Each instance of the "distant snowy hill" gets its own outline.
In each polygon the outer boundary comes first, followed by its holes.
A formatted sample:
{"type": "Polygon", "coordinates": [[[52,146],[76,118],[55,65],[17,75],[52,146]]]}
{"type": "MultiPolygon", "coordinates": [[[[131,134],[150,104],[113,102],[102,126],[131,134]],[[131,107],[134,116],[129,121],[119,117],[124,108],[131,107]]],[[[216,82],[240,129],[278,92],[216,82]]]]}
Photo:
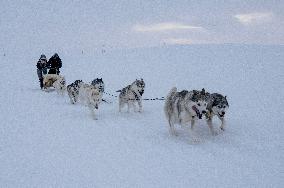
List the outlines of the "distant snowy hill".
{"type": "MultiPolygon", "coordinates": [[[[122,50],[107,49],[103,54],[100,49],[94,50],[89,49],[82,52],[75,52],[64,50],[57,51],[63,62],[62,74],[66,77],[67,83],[72,83],[76,78],[88,82],[97,77],[104,79],[106,92],[116,95],[115,91],[124,87],[137,78],[142,78],[146,81],[145,98],[164,97],[174,85],[180,90],[202,89],[227,95],[230,106],[227,115],[227,131],[212,137],[204,120],[198,122],[195,130],[202,141],[197,144],[192,144],[186,130],[177,126],[179,135],[175,137],[169,135],[168,126],[163,113],[163,101],[143,101],[143,113],[126,112],[118,113],[117,98],[109,96],[104,96],[111,104],[102,103],[98,111],[98,120],[93,120],[87,108],[79,104],[71,105],[67,96],[59,96],[54,92],[45,92],[40,90],[35,67],[37,60],[42,52],[37,49],[28,52],[22,49],[4,51],[0,58],[1,65],[0,126],[0,187],[202,187],[283,187],[284,171],[283,125],[284,117],[283,105],[284,97],[284,46],[228,45],[167,46],[163,47],[122,50]]],[[[49,57],[55,52],[49,49],[45,53],[49,57]]],[[[220,122],[214,119],[214,128],[217,129],[220,122]]]]}

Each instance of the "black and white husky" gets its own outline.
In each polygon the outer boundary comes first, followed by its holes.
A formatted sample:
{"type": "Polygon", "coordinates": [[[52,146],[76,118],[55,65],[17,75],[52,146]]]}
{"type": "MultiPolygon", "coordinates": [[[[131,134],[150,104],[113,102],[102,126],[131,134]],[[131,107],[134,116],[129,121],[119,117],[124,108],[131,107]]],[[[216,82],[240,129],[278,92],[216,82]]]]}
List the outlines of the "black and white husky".
{"type": "Polygon", "coordinates": [[[120,92],[119,97],[119,112],[121,112],[121,110],[124,106],[126,103],[128,107],[127,113],[128,111],[129,113],[131,105],[134,109],[135,112],[136,110],[136,105],[134,104],[138,103],[139,109],[139,110],[137,111],[142,112],[142,96],[144,92],[145,84],[145,83],[142,78],[139,80],[136,79],[131,85],[129,85],[121,90],[116,91],[119,92],[120,92]]]}
{"type": "Polygon", "coordinates": [[[166,99],[164,109],[165,114],[170,128],[169,130],[171,134],[176,135],[176,132],[174,126],[175,124],[179,124],[185,126],[190,120],[191,124],[191,128],[190,133],[194,140],[196,140],[196,139],[192,131],[193,128],[196,120],[201,119],[203,114],[206,114],[207,101],[210,94],[203,89],[200,91],[195,90],[191,91],[184,90],[180,92],[178,92],[176,87],[175,87],[170,90],[170,91],[166,99]]]}
{"type": "MultiPolygon", "coordinates": [[[[105,85],[101,77],[100,79],[98,78],[97,78],[95,79],[91,82],[91,86],[92,84],[95,88],[99,89],[100,95],[103,96],[105,88],[105,85]]],[[[101,100],[105,102],[108,103],[105,99],[104,99],[101,100]]]]}
{"type": "Polygon", "coordinates": [[[67,87],[68,97],[69,95],[70,101],[73,105],[74,104],[78,102],[79,92],[79,90],[82,84],[83,84],[82,80],[77,80],[75,81],[69,85],[67,87]]]}
{"type": "Polygon", "coordinates": [[[212,133],[213,134],[214,134],[212,122],[212,119],[215,115],[221,120],[221,124],[220,129],[224,131],[225,129],[225,117],[226,111],[229,107],[229,105],[226,96],[216,93],[212,93],[208,99],[207,102],[208,102],[207,107],[207,112],[206,116],[208,125],[212,133]]]}

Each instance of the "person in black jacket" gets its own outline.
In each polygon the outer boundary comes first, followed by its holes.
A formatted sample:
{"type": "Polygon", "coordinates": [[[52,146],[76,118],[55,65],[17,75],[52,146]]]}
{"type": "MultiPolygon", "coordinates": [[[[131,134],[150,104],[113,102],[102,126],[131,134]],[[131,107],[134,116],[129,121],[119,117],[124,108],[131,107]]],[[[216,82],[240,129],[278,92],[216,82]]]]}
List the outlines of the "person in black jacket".
{"type": "Polygon", "coordinates": [[[47,74],[47,60],[45,55],[43,54],[42,54],[39,59],[36,66],[37,68],[37,74],[39,79],[40,85],[41,90],[43,87],[43,75],[47,74]]]}
{"type": "Polygon", "coordinates": [[[49,74],[57,74],[57,76],[60,72],[59,70],[62,66],[62,62],[57,53],[55,53],[49,60],[47,64],[48,64],[48,68],[50,69],[48,73],[49,74]]]}

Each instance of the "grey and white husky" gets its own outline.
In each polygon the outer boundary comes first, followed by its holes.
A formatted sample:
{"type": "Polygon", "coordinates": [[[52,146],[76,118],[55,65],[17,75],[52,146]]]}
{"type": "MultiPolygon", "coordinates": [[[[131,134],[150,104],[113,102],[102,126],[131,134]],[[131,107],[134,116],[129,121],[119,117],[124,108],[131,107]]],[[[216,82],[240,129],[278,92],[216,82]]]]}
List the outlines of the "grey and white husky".
{"type": "Polygon", "coordinates": [[[141,112],[142,110],[142,96],[144,92],[145,84],[145,83],[142,78],[139,80],[136,79],[131,85],[130,85],[116,92],[120,92],[119,97],[119,112],[121,112],[121,110],[124,106],[126,103],[128,106],[128,108],[127,113],[128,111],[129,113],[131,105],[134,109],[134,111],[136,111],[136,107],[135,103],[138,103],[139,109],[138,111],[141,112]]]}
{"type": "Polygon", "coordinates": [[[87,84],[85,84],[80,88],[79,93],[79,95],[84,97],[91,113],[93,117],[93,119],[97,119],[96,116],[95,112],[97,111],[100,103],[101,103],[102,99],[102,92],[100,92],[99,88],[96,88],[95,86],[87,84]]]}
{"type": "Polygon", "coordinates": [[[191,123],[191,128],[190,132],[193,139],[195,139],[192,130],[197,119],[201,119],[203,114],[206,114],[207,101],[210,94],[203,89],[200,91],[195,90],[191,91],[184,90],[179,92],[177,92],[177,88],[175,87],[170,90],[170,91],[166,99],[164,109],[165,114],[170,127],[169,131],[170,131],[171,134],[176,135],[176,132],[174,126],[176,124],[185,125],[190,121],[191,123]]]}
{"type": "Polygon", "coordinates": [[[214,134],[212,122],[212,118],[216,115],[221,121],[221,124],[220,129],[224,131],[225,129],[225,117],[226,111],[229,107],[229,105],[226,96],[216,93],[212,93],[208,99],[207,102],[208,102],[207,107],[207,114],[206,112],[207,123],[209,127],[212,134],[214,134]]]}
{"type": "Polygon", "coordinates": [[[98,78],[94,79],[91,83],[91,85],[93,85],[96,89],[97,87],[102,94],[104,91],[105,86],[103,81],[101,77],[100,79],[98,78]]]}

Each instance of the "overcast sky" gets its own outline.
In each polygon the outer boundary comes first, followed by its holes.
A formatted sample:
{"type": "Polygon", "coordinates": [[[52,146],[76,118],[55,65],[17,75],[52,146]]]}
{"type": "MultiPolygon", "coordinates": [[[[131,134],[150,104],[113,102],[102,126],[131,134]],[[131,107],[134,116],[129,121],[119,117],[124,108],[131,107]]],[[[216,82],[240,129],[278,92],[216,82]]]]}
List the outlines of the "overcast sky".
{"type": "Polygon", "coordinates": [[[62,0],[48,0],[44,1],[36,0],[31,1],[15,0],[7,1],[1,0],[0,5],[0,41],[2,49],[20,46],[27,48],[73,48],[84,49],[97,48],[103,46],[117,48],[128,48],[144,46],[153,46],[177,44],[224,43],[259,44],[284,44],[284,0],[197,0],[87,0],[70,1],[62,0]]]}

